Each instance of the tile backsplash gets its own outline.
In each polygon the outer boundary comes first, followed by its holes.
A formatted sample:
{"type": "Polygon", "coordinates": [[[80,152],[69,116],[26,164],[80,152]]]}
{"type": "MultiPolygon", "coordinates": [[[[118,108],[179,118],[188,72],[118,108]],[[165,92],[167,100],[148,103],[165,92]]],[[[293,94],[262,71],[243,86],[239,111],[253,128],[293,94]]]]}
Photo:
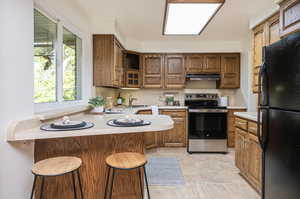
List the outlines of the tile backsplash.
{"type": "Polygon", "coordinates": [[[134,104],[139,105],[165,105],[164,98],[165,93],[173,93],[175,97],[174,96],[174,100],[179,100],[181,105],[184,105],[184,93],[216,93],[220,96],[229,96],[229,106],[245,106],[245,101],[239,89],[216,89],[216,83],[213,81],[192,81],[187,83],[185,89],[176,90],[162,89],[146,89],[128,90],[108,88],[99,87],[95,88],[95,95],[101,95],[105,97],[111,96],[114,100],[121,92],[121,96],[125,98],[126,100],[125,104],[128,104],[128,100],[130,95],[138,99],[134,102],[134,104]]]}

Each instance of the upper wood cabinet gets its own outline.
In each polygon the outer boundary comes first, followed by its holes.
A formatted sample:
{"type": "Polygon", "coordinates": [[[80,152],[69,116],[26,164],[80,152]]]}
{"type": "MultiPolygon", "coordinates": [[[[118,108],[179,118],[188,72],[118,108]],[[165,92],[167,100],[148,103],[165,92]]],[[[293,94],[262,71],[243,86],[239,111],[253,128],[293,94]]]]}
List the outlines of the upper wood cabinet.
{"type": "Polygon", "coordinates": [[[187,73],[201,73],[203,71],[204,65],[204,55],[200,54],[195,54],[191,55],[188,55],[186,59],[186,67],[187,73]]]}
{"type": "MultiPolygon", "coordinates": [[[[186,79],[186,73],[195,74],[221,74],[221,79],[218,84],[218,88],[231,89],[240,88],[240,59],[239,54],[229,53],[195,53],[191,54],[177,53],[147,53],[143,54],[136,52],[125,50],[114,35],[93,35],[93,68],[94,86],[98,86],[120,88],[124,87],[133,88],[156,88],[179,89],[185,87],[186,79]]],[[[273,28],[270,28],[270,40],[276,40],[273,33],[273,28]]],[[[269,27],[278,27],[272,23],[269,27]]],[[[261,47],[257,47],[257,51],[262,48],[261,47]]],[[[257,60],[262,59],[259,56],[257,60]]],[[[257,54],[261,54],[261,52],[257,52],[257,54]]]]}
{"type": "Polygon", "coordinates": [[[206,73],[218,73],[220,72],[221,64],[221,59],[220,55],[215,54],[211,54],[209,55],[205,55],[204,60],[203,72],[206,73]]]}
{"type": "Polygon", "coordinates": [[[192,55],[187,55],[186,64],[187,73],[191,74],[198,73],[220,73],[221,62],[220,57],[218,54],[190,54],[192,55]]]}
{"type": "Polygon", "coordinates": [[[218,87],[221,88],[239,88],[240,86],[240,54],[232,53],[234,54],[225,54],[221,55],[221,79],[218,84],[218,87]]]}
{"type": "Polygon", "coordinates": [[[120,87],[124,86],[123,55],[123,48],[116,38],[112,35],[93,35],[93,73],[94,79],[93,77],[94,86],[120,87]]]}
{"type": "Polygon", "coordinates": [[[259,83],[258,81],[259,71],[262,64],[263,54],[263,47],[271,44],[279,40],[280,40],[280,34],[279,13],[276,13],[265,21],[253,29],[252,55],[253,57],[252,64],[253,64],[252,68],[253,72],[252,85],[252,89],[253,93],[255,93],[259,92],[259,83]]]}
{"type": "Polygon", "coordinates": [[[144,54],[143,57],[143,87],[146,88],[183,88],[185,85],[185,63],[184,65],[185,60],[183,55],[175,54],[164,55],[162,54],[144,54]]]}
{"type": "Polygon", "coordinates": [[[164,68],[164,59],[163,55],[157,54],[144,54],[142,60],[143,85],[144,88],[163,88],[164,82],[164,74],[163,76],[164,68]]]}
{"type": "Polygon", "coordinates": [[[280,36],[283,37],[295,32],[300,31],[300,1],[298,0],[284,0],[279,3],[280,7],[280,36]]]}
{"type": "Polygon", "coordinates": [[[164,87],[167,88],[183,88],[185,85],[185,63],[184,65],[185,59],[183,55],[166,55],[164,59],[165,61],[164,67],[165,71],[164,75],[165,75],[164,87]]]}

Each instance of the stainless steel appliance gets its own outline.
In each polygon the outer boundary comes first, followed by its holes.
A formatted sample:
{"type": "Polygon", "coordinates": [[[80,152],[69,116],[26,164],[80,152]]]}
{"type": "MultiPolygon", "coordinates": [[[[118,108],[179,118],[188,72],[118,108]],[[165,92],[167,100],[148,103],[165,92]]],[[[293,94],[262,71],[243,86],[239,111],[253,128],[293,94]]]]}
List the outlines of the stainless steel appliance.
{"type": "Polygon", "coordinates": [[[227,153],[227,108],[219,106],[218,101],[218,94],[185,94],[185,106],[188,106],[188,145],[187,150],[189,153],[202,152],[214,152],[227,153]]]}
{"type": "Polygon", "coordinates": [[[263,183],[262,190],[262,199],[300,199],[300,188],[299,190],[300,181],[300,105],[300,33],[295,33],[282,40],[264,48],[264,54],[263,65],[260,72],[260,83],[262,83],[262,94],[260,98],[260,108],[258,120],[262,117],[262,132],[258,126],[259,141],[263,152],[262,179],[263,183]]]}

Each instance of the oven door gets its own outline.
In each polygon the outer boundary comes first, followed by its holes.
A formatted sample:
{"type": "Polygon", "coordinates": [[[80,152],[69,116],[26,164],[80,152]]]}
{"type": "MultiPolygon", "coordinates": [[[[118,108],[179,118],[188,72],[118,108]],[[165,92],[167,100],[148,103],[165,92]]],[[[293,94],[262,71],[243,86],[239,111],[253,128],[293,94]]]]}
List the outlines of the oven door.
{"type": "Polygon", "coordinates": [[[188,126],[189,139],[227,139],[227,113],[225,112],[201,112],[189,111],[189,128],[188,126]]]}

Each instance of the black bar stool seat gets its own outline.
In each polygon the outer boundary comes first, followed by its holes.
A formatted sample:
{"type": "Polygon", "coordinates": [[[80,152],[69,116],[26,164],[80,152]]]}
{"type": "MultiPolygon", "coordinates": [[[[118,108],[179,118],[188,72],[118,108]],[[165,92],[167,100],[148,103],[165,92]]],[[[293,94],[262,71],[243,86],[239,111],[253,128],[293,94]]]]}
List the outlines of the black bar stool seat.
{"type": "Polygon", "coordinates": [[[34,194],[36,183],[37,176],[41,178],[41,190],[40,197],[41,199],[43,198],[44,188],[44,183],[45,177],[50,177],[59,176],[69,174],[73,175],[72,176],[73,188],[74,194],[74,198],[77,199],[76,187],[75,178],[75,174],[77,174],[78,181],[79,185],[80,194],[82,199],[84,198],[83,195],[82,187],[79,170],[82,164],[82,160],[81,159],[76,157],[65,156],[63,157],[58,157],[42,160],[34,164],[32,168],[32,172],[34,175],[34,180],[31,195],[31,199],[32,199],[34,194]]]}
{"type": "Polygon", "coordinates": [[[147,162],[145,155],[138,153],[129,152],[125,152],[123,153],[119,153],[113,154],[111,155],[106,158],[106,163],[108,167],[107,182],[106,181],[105,194],[104,199],[108,198],[107,197],[108,191],[108,187],[110,180],[110,175],[112,169],[112,178],[111,180],[109,194],[110,192],[110,199],[112,198],[113,186],[115,174],[115,170],[131,170],[136,169],[138,173],[139,176],[141,193],[142,198],[144,198],[144,192],[142,180],[141,170],[143,169],[147,191],[148,197],[150,199],[150,196],[148,183],[145,166],[147,162]]]}

